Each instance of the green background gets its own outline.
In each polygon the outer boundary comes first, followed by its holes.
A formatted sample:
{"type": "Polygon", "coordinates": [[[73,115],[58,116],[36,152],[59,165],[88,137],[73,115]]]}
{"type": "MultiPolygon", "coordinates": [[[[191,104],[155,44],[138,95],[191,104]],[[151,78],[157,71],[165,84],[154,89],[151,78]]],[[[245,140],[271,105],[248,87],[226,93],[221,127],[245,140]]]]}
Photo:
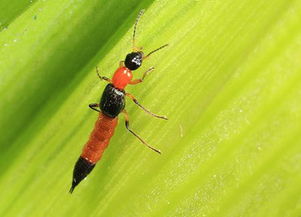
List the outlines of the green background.
{"type": "Polygon", "coordinates": [[[122,217],[233,217],[238,216],[249,217],[300,217],[301,213],[301,90],[301,2],[297,0],[250,1],[232,0],[174,0],[141,1],[135,0],[119,1],[92,0],[88,1],[76,0],[1,0],[0,5],[0,172],[0,216],[9,217],[29,216],[40,217],[107,216],[122,217]],[[101,160],[87,179],[80,184],[71,196],[68,192],[70,187],[73,167],[97,119],[97,113],[88,108],[88,104],[97,102],[106,83],[99,80],[95,72],[95,65],[99,66],[102,75],[110,77],[120,62],[131,49],[132,26],[138,13],[143,7],[146,11],[139,24],[137,35],[138,46],[142,46],[146,53],[168,42],[170,46],[155,54],[145,62],[142,68],[134,72],[134,77],[139,78],[145,70],[152,66],[156,68],[141,84],[126,88],[146,107],[156,113],[168,115],[169,121],[158,120],[146,114],[128,99],[126,108],[129,113],[132,128],[148,142],[162,151],[161,156],[146,148],[125,129],[122,117],[109,146],[101,160]]]}

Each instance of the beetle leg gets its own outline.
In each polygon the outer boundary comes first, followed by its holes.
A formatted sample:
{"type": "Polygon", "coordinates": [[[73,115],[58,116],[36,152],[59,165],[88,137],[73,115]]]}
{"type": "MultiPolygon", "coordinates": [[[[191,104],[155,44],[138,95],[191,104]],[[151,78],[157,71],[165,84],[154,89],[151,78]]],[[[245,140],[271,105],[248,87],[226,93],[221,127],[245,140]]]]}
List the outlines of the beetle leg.
{"type": "Polygon", "coordinates": [[[161,154],[161,151],[147,144],[142,138],[129,128],[129,118],[128,114],[126,110],[123,110],[122,112],[125,116],[125,125],[128,131],[131,133],[137,138],[146,146],[152,150],[160,154],[161,154]]]}
{"type": "Polygon", "coordinates": [[[110,83],[112,83],[111,79],[108,78],[104,76],[101,76],[99,73],[99,69],[97,65],[96,67],[96,72],[98,76],[101,80],[104,80],[110,83]]]}
{"type": "Polygon", "coordinates": [[[147,113],[153,116],[154,117],[166,120],[167,120],[169,119],[165,116],[161,116],[153,113],[141,105],[132,94],[128,93],[126,93],[126,97],[127,96],[131,99],[133,99],[131,100],[147,113]]]}
{"type": "Polygon", "coordinates": [[[144,72],[142,78],[140,79],[136,79],[129,82],[129,84],[134,85],[142,82],[146,76],[147,76],[149,72],[153,71],[155,68],[154,67],[150,67],[147,71],[144,72]]]}
{"type": "Polygon", "coordinates": [[[94,110],[98,112],[102,112],[98,109],[96,108],[99,108],[99,104],[95,103],[91,103],[93,104],[89,104],[89,107],[94,110]]]}

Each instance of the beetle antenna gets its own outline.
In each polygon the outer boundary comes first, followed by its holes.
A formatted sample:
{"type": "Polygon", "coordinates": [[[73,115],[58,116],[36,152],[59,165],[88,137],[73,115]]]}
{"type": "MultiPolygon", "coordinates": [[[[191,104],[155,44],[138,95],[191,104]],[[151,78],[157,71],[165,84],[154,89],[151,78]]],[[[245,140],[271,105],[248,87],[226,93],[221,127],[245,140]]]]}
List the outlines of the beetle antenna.
{"type": "Polygon", "coordinates": [[[141,9],[136,19],[134,27],[133,36],[132,40],[133,46],[133,50],[137,49],[136,48],[135,39],[136,33],[137,25],[141,17],[145,11],[143,8],[142,11],[141,9]]]}
{"type": "Polygon", "coordinates": [[[166,44],[152,51],[148,54],[146,56],[145,55],[143,59],[147,58],[148,57],[152,54],[162,49],[163,48],[168,46],[168,44],[166,44]]]}

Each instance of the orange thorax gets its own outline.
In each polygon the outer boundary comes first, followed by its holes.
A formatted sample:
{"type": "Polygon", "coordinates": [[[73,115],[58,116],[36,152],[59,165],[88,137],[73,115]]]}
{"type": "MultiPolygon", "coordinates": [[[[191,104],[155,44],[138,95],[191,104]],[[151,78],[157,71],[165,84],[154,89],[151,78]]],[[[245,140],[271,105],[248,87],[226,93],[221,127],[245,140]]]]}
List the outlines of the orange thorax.
{"type": "Polygon", "coordinates": [[[119,89],[124,89],[129,82],[130,82],[133,76],[131,70],[125,67],[119,67],[115,72],[112,79],[113,86],[119,89]]]}

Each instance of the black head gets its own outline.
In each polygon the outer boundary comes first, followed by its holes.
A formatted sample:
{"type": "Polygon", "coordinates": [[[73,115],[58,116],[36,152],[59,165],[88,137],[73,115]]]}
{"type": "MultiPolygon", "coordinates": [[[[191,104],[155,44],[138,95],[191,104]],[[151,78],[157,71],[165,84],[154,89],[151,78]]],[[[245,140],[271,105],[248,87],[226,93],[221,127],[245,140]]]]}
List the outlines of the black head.
{"type": "Polygon", "coordinates": [[[139,51],[138,52],[134,52],[127,54],[126,59],[125,57],[125,61],[124,63],[127,68],[131,70],[135,70],[139,68],[142,64],[143,54],[143,52],[139,51]]]}

